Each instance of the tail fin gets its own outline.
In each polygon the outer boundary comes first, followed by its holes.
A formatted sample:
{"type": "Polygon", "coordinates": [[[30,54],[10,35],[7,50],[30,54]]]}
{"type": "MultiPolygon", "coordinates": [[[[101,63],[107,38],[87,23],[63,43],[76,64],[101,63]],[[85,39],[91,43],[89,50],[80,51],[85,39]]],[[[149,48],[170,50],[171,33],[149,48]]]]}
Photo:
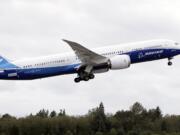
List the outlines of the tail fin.
{"type": "Polygon", "coordinates": [[[8,62],[10,61],[5,58],[1,56],[0,57],[0,69],[11,68],[16,68],[18,66],[16,66],[10,62],[8,62]]]}
{"type": "Polygon", "coordinates": [[[1,56],[0,57],[0,65],[9,63],[7,59],[6,59],[1,56]]]}

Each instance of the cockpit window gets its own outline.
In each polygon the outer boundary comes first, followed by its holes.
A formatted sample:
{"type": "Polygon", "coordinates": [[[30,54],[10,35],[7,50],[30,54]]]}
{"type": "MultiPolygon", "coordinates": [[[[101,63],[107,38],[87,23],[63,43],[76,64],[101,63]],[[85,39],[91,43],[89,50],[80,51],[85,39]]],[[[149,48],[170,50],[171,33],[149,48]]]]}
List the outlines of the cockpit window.
{"type": "Polygon", "coordinates": [[[178,41],[177,43],[176,41],[175,45],[179,45],[178,41]]]}

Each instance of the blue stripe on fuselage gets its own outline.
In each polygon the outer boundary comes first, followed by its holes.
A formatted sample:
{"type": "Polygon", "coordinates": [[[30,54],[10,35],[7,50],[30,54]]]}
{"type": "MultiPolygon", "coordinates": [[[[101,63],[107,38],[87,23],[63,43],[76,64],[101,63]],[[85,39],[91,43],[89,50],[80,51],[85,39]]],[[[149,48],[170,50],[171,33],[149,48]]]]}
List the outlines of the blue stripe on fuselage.
{"type": "Polygon", "coordinates": [[[72,65],[57,67],[53,67],[39,68],[23,69],[13,69],[5,70],[4,73],[0,73],[0,79],[17,80],[15,79],[20,80],[28,80],[41,78],[53,76],[67,74],[71,74],[76,72],[76,67],[80,64],[76,64],[72,65]],[[17,73],[17,76],[9,77],[7,76],[10,74],[14,74],[12,73],[17,73]]]}
{"type": "MultiPolygon", "coordinates": [[[[41,78],[53,76],[58,75],[69,74],[76,73],[76,67],[80,64],[72,64],[74,65],[70,65],[58,67],[51,67],[39,68],[25,69],[21,69],[21,68],[5,70],[4,73],[0,72],[0,79],[4,79],[15,80],[15,79],[20,80],[28,80],[41,78]],[[7,76],[10,74],[14,74],[12,73],[17,73],[17,76],[9,77],[7,76]]],[[[180,50],[174,49],[164,49],[158,48],[160,49],[149,49],[133,51],[125,53],[125,54],[129,55],[131,59],[131,64],[136,63],[155,60],[166,58],[170,58],[179,54],[180,54],[180,50]]],[[[121,55],[123,54],[118,54],[121,55]]]]}

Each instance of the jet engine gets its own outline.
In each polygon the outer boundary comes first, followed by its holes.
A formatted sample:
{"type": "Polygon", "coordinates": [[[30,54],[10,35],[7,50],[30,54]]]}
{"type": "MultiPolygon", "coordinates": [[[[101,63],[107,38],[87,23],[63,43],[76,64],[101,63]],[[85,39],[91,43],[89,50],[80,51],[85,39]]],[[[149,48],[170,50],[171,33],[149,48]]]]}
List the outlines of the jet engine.
{"type": "Polygon", "coordinates": [[[118,55],[116,56],[115,56],[111,58],[110,59],[110,69],[113,70],[124,69],[129,67],[131,63],[131,61],[129,55],[118,55]]]}

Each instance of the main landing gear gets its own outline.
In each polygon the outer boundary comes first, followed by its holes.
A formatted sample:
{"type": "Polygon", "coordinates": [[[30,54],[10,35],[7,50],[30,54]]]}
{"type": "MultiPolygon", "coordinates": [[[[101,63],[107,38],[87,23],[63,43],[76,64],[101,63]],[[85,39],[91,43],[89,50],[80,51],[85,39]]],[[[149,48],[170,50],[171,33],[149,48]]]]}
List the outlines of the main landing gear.
{"type": "Polygon", "coordinates": [[[171,66],[173,63],[170,61],[174,58],[168,58],[168,66],[171,66]]]}
{"type": "Polygon", "coordinates": [[[84,72],[85,73],[78,74],[78,77],[74,79],[74,82],[78,83],[83,80],[84,81],[89,81],[90,79],[94,79],[95,77],[95,75],[91,73],[92,74],[88,74],[84,72]]]}

